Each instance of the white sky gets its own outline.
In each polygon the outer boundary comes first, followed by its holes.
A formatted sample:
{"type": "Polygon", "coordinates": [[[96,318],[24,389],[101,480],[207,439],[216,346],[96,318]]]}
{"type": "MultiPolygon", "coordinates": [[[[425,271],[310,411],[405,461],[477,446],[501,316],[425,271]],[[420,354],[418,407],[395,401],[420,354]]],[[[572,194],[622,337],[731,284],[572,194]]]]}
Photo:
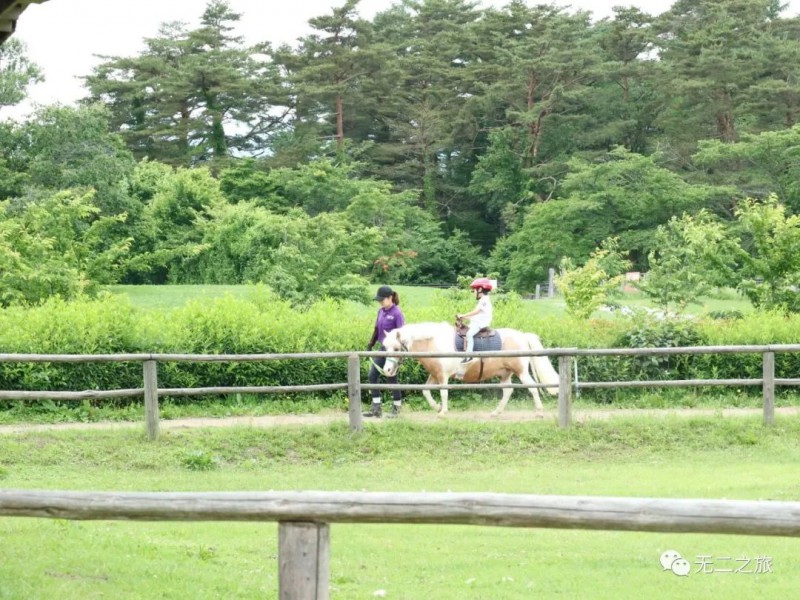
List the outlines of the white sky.
{"type": "MultiPolygon", "coordinates": [[[[195,26],[207,3],[205,0],[49,0],[40,5],[32,4],[21,16],[14,35],[27,44],[29,57],[42,68],[46,81],[31,88],[29,94],[32,103],[45,104],[55,103],[70,104],[85,95],[79,76],[87,75],[100,60],[93,55],[133,56],[143,49],[142,38],[155,36],[161,23],[179,20],[195,26]]],[[[228,0],[232,10],[242,14],[239,31],[248,43],[269,41],[276,45],[293,42],[310,31],[307,22],[309,18],[330,13],[332,7],[342,6],[344,0],[228,0]]],[[[609,16],[613,5],[636,6],[653,15],[666,11],[672,5],[672,0],[554,0],[554,4],[591,11],[595,18],[609,16]]],[[[359,11],[362,17],[369,18],[393,5],[395,0],[361,0],[359,11]]],[[[30,110],[30,103],[20,107],[5,109],[0,116],[22,116],[30,110]]],[[[791,0],[786,15],[794,16],[800,12],[800,0],[791,0]]],[[[482,0],[481,6],[504,6],[508,0],[482,0]]],[[[531,6],[548,0],[529,0],[531,6]]]]}

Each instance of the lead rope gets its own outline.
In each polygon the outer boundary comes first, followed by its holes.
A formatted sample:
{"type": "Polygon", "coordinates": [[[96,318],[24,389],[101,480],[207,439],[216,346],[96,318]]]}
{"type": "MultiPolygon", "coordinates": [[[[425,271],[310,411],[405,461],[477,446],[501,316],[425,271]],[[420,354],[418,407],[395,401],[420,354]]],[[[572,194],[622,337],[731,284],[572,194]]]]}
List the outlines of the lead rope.
{"type": "Polygon", "coordinates": [[[370,362],[373,367],[384,377],[388,377],[388,376],[383,368],[376,363],[373,357],[369,357],[370,362]]]}

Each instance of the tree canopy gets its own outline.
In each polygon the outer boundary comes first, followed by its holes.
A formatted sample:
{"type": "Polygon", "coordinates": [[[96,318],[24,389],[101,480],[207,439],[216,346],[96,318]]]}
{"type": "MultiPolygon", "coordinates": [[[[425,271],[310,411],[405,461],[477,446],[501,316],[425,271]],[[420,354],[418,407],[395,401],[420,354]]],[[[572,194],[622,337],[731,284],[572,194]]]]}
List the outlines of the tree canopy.
{"type": "MultiPolygon", "coordinates": [[[[686,234],[680,225],[710,218],[731,232],[749,222],[741,216],[773,204],[792,232],[799,212],[800,19],[787,17],[777,0],[677,0],[661,15],[618,6],[611,17],[596,20],[590,12],[516,0],[489,9],[469,0],[401,0],[369,19],[361,17],[359,0],[346,0],[310,20],[310,33],[291,45],[244,40],[235,33],[241,16],[224,0],[211,0],[199,11],[197,24],[165,23],[137,55],[105,57],[85,78],[87,96],[79,107],[43,106],[24,122],[0,122],[0,200],[4,200],[5,238],[33,248],[39,235],[25,219],[54,198],[81,198],[82,224],[73,234],[99,262],[73,262],[76,277],[133,283],[270,281],[294,302],[315,295],[347,296],[366,281],[453,282],[459,274],[494,271],[511,290],[529,291],[566,258],[575,270],[592,262],[608,239],[635,269],[644,271],[673,260],[664,247],[686,234]],[[104,230],[103,239],[80,237],[92,228],[104,230]]],[[[13,38],[0,52],[0,107],[19,102],[40,73],[13,38]]],[[[26,254],[9,245],[4,256],[23,274],[26,254]]],[[[740,255],[734,269],[756,268],[740,255]]]]}

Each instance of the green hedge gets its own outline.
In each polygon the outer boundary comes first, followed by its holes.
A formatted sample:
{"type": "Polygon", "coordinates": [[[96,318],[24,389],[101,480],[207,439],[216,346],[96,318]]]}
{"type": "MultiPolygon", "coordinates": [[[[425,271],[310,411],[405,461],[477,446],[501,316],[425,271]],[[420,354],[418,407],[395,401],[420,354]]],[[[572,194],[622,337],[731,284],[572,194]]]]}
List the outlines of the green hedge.
{"type": "MultiPolygon", "coordinates": [[[[185,307],[171,310],[143,310],[134,308],[124,297],[107,295],[98,299],[65,302],[56,298],[32,309],[10,308],[0,311],[0,353],[158,353],[213,354],[290,353],[363,350],[373,329],[375,308],[330,301],[317,303],[300,313],[265,290],[257,287],[247,300],[228,296],[216,300],[189,302],[185,307]]],[[[512,295],[495,299],[495,324],[537,333],[546,347],[599,347],[709,345],[792,343],[800,338],[800,319],[756,312],[737,319],[661,322],[642,317],[583,321],[537,313],[537,305],[512,295]]],[[[279,386],[346,382],[346,360],[328,359],[233,363],[160,363],[159,382],[161,387],[272,385],[279,386]]],[[[584,357],[579,360],[581,381],[644,379],[755,378],[761,377],[761,355],[718,354],[714,355],[654,357],[584,357]]],[[[142,376],[140,363],[41,364],[0,362],[0,390],[80,390],[142,387],[142,376]]],[[[437,293],[430,305],[406,308],[407,322],[451,320],[454,313],[468,309],[473,301],[467,293],[451,291],[437,293]]],[[[776,359],[777,377],[794,377],[800,370],[800,355],[780,354],[776,359]]],[[[401,381],[422,384],[427,376],[415,361],[404,363],[401,381]]],[[[616,396],[606,391],[585,392],[588,396],[604,401],[616,396]]],[[[361,361],[364,381],[369,363],[361,361]]]]}

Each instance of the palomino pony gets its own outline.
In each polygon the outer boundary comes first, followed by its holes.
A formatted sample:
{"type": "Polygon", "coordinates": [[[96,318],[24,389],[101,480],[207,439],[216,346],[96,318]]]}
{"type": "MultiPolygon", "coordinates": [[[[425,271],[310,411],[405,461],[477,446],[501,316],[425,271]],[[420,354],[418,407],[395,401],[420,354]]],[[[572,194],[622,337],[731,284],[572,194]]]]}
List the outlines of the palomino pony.
{"type": "MultiPolygon", "coordinates": [[[[463,374],[463,381],[469,383],[500,377],[503,384],[511,383],[512,375],[517,377],[522,384],[545,383],[548,391],[555,396],[558,392],[559,377],[546,356],[524,357],[510,357],[489,357],[471,360],[463,374]]],[[[394,352],[456,352],[456,331],[452,324],[425,322],[405,326],[388,332],[383,342],[384,350],[394,352]]],[[[429,374],[427,385],[444,385],[463,368],[460,357],[416,357],[429,374]]],[[[502,340],[501,351],[543,350],[543,346],[536,335],[511,329],[496,329],[502,340]]],[[[448,412],[448,389],[441,389],[441,409],[435,402],[430,390],[423,390],[423,394],[431,407],[442,415],[448,412]]],[[[503,389],[503,397],[491,416],[501,415],[514,389],[509,387],[503,389]]],[[[383,367],[388,376],[396,375],[401,360],[389,356],[383,367]]],[[[543,408],[537,388],[529,388],[539,415],[543,414],[543,408]]]]}

